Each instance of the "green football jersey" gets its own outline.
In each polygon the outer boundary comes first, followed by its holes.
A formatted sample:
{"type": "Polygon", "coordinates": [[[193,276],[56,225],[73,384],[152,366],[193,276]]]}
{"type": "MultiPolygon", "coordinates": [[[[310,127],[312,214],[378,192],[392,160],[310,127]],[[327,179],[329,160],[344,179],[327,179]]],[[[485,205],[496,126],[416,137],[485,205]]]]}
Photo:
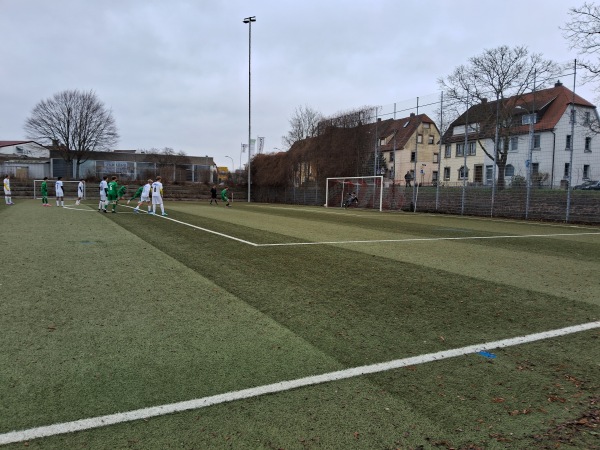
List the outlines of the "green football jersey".
{"type": "Polygon", "coordinates": [[[107,199],[111,199],[116,200],[117,198],[117,194],[118,184],[116,181],[112,181],[108,183],[107,199]]]}
{"type": "Polygon", "coordinates": [[[132,200],[136,198],[141,198],[141,193],[143,192],[144,186],[140,186],[136,191],[132,197],[131,200],[132,200]]]}

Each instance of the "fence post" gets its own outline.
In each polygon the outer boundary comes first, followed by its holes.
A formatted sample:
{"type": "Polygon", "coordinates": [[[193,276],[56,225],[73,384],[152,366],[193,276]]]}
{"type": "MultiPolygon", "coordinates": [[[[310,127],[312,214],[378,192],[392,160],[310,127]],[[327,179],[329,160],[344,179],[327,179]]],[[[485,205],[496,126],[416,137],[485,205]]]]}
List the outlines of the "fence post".
{"type": "Polygon", "coordinates": [[[573,157],[575,149],[575,132],[575,102],[576,80],[576,67],[577,61],[575,58],[574,62],[573,85],[573,93],[572,98],[570,119],[571,123],[571,129],[570,156],[568,180],[567,193],[567,200],[565,222],[568,223],[570,219],[571,194],[572,190],[573,157]]]}

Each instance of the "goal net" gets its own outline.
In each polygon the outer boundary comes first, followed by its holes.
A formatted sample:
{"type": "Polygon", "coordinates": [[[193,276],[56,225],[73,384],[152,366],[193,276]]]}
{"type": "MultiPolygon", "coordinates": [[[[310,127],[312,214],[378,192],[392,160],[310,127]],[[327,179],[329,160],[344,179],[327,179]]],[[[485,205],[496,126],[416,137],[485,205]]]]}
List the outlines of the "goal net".
{"type": "Polygon", "coordinates": [[[382,211],[383,201],[383,176],[367,176],[363,177],[337,177],[327,178],[326,183],[326,207],[342,207],[346,206],[351,207],[370,208],[382,211]],[[348,202],[353,193],[357,200],[348,202]]]}
{"type": "MultiPolygon", "coordinates": [[[[78,185],[79,181],[63,181],[64,199],[78,199],[78,185]]],[[[33,186],[34,190],[33,199],[42,199],[41,190],[41,185],[44,180],[39,180],[35,179],[37,180],[33,180],[33,186]]],[[[48,189],[48,197],[55,197],[55,186],[56,180],[46,180],[48,189]]],[[[84,199],[87,198],[86,193],[86,183],[84,183],[84,199]]]]}

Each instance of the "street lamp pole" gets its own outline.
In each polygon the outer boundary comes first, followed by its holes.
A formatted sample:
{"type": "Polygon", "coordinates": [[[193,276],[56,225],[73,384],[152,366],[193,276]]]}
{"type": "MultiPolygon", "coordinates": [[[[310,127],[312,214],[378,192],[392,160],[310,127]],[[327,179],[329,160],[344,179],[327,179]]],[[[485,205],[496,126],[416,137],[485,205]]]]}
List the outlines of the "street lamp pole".
{"type": "Polygon", "coordinates": [[[232,163],[232,178],[233,176],[234,171],[235,173],[234,162],[233,158],[229,156],[224,156],[227,158],[231,159],[232,163]]]}
{"type": "Polygon", "coordinates": [[[249,56],[248,60],[249,74],[248,81],[249,79],[248,96],[248,169],[247,179],[248,185],[248,202],[252,201],[251,200],[251,24],[257,20],[255,16],[244,18],[243,23],[244,23],[249,25],[249,56]]]}

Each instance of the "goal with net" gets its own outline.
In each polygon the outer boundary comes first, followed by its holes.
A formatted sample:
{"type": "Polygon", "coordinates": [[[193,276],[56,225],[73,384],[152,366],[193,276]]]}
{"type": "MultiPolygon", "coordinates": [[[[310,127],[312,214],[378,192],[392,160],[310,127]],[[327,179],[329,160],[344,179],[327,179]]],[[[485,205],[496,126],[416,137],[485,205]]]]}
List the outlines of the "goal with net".
{"type": "MultiPolygon", "coordinates": [[[[78,199],[78,194],[77,190],[79,181],[63,181],[64,199],[78,199]]],[[[37,180],[33,180],[33,186],[34,190],[33,199],[41,199],[41,185],[44,180],[35,179],[37,180]]],[[[51,180],[47,180],[48,192],[48,197],[55,197],[55,186],[56,180],[51,180]]],[[[87,198],[86,183],[84,183],[84,199],[87,198]]]]}
{"type": "Polygon", "coordinates": [[[383,203],[383,176],[365,176],[361,177],[337,177],[327,178],[326,183],[326,200],[325,207],[344,207],[346,200],[354,193],[358,201],[353,202],[353,205],[363,208],[370,208],[382,211],[383,203]]]}

